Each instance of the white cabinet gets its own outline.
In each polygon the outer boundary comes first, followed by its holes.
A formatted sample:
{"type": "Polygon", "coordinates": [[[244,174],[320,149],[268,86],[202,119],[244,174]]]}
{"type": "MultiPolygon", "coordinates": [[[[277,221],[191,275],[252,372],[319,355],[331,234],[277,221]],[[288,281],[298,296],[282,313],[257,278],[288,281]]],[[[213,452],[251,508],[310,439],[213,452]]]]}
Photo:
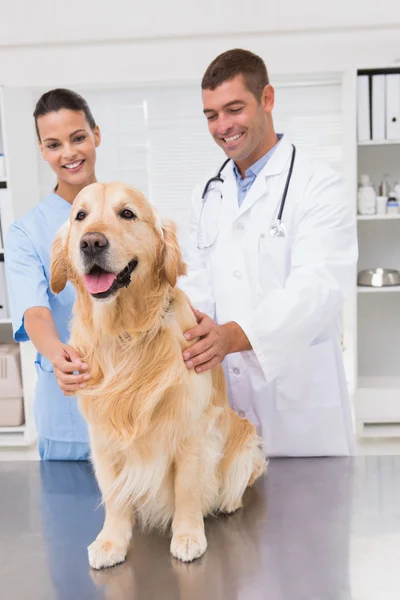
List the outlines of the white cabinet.
{"type": "MultiPolygon", "coordinates": [[[[356,376],[354,393],[355,413],[359,435],[369,437],[400,437],[400,286],[382,288],[356,287],[353,309],[356,317],[352,324],[353,328],[352,335],[355,344],[353,360],[353,365],[356,376]]],[[[359,249],[358,270],[381,267],[400,270],[400,214],[393,214],[364,216],[357,214],[359,249]]],[[[378,194],[381,182],[385,178],[391,188],[396,181],[400,183],[400,139],[393,139],[392,130],[385,132],[385,140],[357,140],[356,123],[360,121],[358,112],[349,134],[356,149],[356,157],[353,178],[355,199],[354,206],[357,211],[356,192],[356,183],[364,173],[369,175],[378,194]]],[[[351,75],[355,79],[360,75],[369,77],[372,84],[373,76],[387,74],[400,76],[400,68],[387,67],[376,69],[363,69],[351,75]]],[[[376,113],[376,107],[370,106],[371,122],[376,113]]],[[[380,101],[382,111],[386,111],[389,103],[380,101]]],[[[360,105],[354,96],[356,111],[360,109],[360,105]]],[[[357,86],[353,84],[348,88],[354,90],[357,86]]],[[[386,94],[391,92],[385,89],[386,94]]]]}
{"type": "MultiPolygon", "coordinates": [[[[14,219],[28,210],[37,202],[37,192],[38,188],[37,169],[35,159],[35,141],[32,126],[32,94],[25,90],[0,88],[0,153],[4,153],[6,165],[5,176],[0,179],[1,238],[4,242],[8,227],[14,219]]],[[[30,342],[19,345],[20,349],[21,371],[25,421],[23,425],[16,427],[0,427],[0,446],[6,447],[27,446],[33,443],[36,436],[33,418],[33,403],[36,375],[34,368],[35,350],[30,342]]],[[[0,343],[12,343],[12,332],[11,319],[7,316],[0,320],[0,343]]],[[[0,252],[0,260],[4,255],[2,246],[0,252]]]]}

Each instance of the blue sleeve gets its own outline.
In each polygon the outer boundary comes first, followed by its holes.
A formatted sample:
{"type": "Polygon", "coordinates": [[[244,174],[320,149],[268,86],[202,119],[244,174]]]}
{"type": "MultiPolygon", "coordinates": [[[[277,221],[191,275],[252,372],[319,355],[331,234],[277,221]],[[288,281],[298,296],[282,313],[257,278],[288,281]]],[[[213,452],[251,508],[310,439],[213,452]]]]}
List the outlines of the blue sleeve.
{"type": "Polygon", "coordinates": [[[25,330],[24,323],[24,314],[27,309],[34,307],[45,307],[50,309],[48,290],[49,284],[45,274],[44,267],[30,238],[15,222],[9,229],[5,245],[5,259],[6,275],[14,337],[17,342],[29,341],[29,337],[25,330]]]}

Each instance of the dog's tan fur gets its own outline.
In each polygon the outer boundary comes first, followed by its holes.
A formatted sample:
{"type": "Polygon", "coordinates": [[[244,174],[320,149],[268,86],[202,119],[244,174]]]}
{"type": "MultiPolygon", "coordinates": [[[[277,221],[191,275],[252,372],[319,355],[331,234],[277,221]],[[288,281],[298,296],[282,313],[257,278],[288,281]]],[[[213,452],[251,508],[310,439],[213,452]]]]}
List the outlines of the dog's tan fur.
{"type": "Polygon", "coordinates": [[[123,184],[91,184],[81,192],[74,201],[69,222],[63,226],[53,244],[51,287],[58,294],[70,279],[77,291],[70,342],[88,364],[91,377],[87,387],[78,394],[80,408],[89,424],[92,458],[106,510],[105,527],[89,548],[89,562],[94,569],[114,565],[125,559],[132,533],[134,515],[143,525],[165,527],[172,523],[171,554],[184,561],[194,560],[206,550],[203,516],[221,511],[231,513],[241,506],[243,493],[265,470],[266,464],[254,427],[248,420],[239,418],[228,406],[224,376],[221,366],[202,374],[186,369],[181,352],[190,345],[182,334],[197,323],[187,297],[176,285],[177,277],[186,273],[172,224],[162,225],[154,210],[140,192],[123,184]],[[84,268],[80,254],[80,241],[85,232],[100,232],[108,239],[112,271],[118,273],[135,257],[138,261],[130,286],[119,290],[111,299],[97,301],[86,291],[83,281],[84,268]],[[136,214],[136,220],[124,220],[119,215],[122,208],[128,208],[136,214]],[[83,210],[88,214],[83,221],[76,220],[77,213],[83,210]]]}

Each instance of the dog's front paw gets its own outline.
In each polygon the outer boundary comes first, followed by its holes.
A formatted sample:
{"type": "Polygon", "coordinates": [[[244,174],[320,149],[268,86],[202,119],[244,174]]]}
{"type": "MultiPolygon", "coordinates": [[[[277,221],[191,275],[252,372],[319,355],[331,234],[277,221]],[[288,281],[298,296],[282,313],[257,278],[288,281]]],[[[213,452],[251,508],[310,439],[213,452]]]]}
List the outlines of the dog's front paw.
{"type": "Polygon", "coordinates": [[[125,561],[128,548],[126,544],[124,545],[118,544],[112,540],[97,538],[88,548],[89,563],[92,568],[97,569],[101,569],[107,567],[111,567],[125,561]]]}
{"type": "Polygon", "coordinates": [[[171,545],[171,553],[174,557],[179,559],[184,562],[189,562],[194,560],[203,555],[207,547],[207,541],[204,532],[200,530],[200,532],[175,533],[172,538],[171,545]]]}

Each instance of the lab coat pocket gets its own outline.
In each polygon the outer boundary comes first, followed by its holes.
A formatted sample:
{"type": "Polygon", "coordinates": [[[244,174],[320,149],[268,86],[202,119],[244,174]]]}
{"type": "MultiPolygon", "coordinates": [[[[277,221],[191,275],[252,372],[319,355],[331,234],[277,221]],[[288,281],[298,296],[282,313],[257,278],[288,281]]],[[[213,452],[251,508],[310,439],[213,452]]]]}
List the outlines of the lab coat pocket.
{"type": "Polygon", "coordinates": [[[334,349],[331,339],[308,348],[301,356],[296,358],[276,380],[277,406],[278,410],[290,410],[294,411],[323,409],[337,406],[340,402],[340,394],[334,349]]]}
{"type": "Polygon", "coordinates": [[[289,254],[289,244],[287,238],[279,237],[272,237],[269,232],[265,231],[260,234],[258,241],[258,279],[262,289],[267,292],[278,287],[283,287],[287,276],[289,262],[288,258],[289,254]]]}

